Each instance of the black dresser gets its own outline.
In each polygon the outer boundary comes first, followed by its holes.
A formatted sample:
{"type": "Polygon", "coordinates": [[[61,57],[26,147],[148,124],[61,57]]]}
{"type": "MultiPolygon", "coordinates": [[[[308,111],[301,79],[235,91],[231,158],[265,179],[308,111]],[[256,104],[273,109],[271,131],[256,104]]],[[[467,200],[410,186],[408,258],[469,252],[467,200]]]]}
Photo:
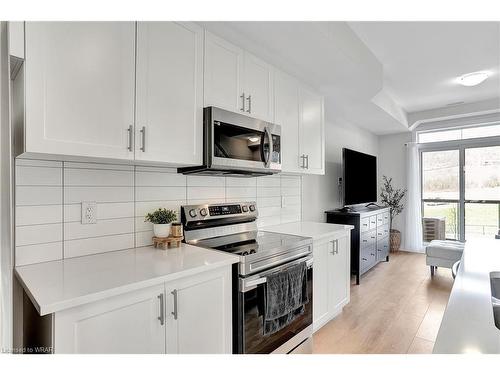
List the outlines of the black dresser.
{"type": "Polygon", "coordinates": [[[343,224],[353,225],[355,229],[351,231],[351,273],[356,276],[356,284],[360,284],[360,276],[366,272],[381,261],[389,261],[390,212],[388,207],[381,208],[377,207],[371,208],[364,207],[350,212],[345,212],[338,210],[334,210],[326,211],[328,223],[343,224]]]}

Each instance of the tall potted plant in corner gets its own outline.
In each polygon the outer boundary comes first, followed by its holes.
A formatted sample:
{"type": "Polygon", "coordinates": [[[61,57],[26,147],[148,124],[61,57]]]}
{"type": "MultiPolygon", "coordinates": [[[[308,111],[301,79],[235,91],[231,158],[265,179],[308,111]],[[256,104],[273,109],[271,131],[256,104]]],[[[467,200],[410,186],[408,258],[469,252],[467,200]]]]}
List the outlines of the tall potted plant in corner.
{"type": "Polygon", "coordinates": [[[152,212],[147,214],[145,218],[145,222],[152,222],[153,226],[154,235],[157,237],[164,238],[169,237],[171,228],[171,223],[177,219],[177,215],[175,211],[164,209],[166,208],[160,208],[152,212]]]}
{"type": "Polygon", "coordinates": [[[396,216],[400,214],[404,208],[404,204],[402,202],[407,190],[400,188],[395,189],[392,185],[392,179],[384,175],[383,178],[383,182],[380,195],[382,203],[390,208],[390,252],[396,252],[399,250],[401,243],[401,232],[398,230],[392,228],[393,220],[396,216]]]}

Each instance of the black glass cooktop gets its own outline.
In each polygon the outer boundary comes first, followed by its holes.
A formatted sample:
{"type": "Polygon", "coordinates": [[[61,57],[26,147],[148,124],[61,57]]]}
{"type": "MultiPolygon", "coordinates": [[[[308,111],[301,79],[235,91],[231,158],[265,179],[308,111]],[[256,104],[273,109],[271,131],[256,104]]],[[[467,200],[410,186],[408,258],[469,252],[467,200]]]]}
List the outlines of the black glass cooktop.
{"type": "Polygon", "coordinates": [[[254,232],[246,232],[235,235],[222,236],[204,240],[197,242],[196,245],[224,251],[237,255],[244,256],[255,254],[262,254],[268,252],[272,252],[279,248],[289,248],[299,244],[309,238],[299,236],[260,231],[254,232]]]}

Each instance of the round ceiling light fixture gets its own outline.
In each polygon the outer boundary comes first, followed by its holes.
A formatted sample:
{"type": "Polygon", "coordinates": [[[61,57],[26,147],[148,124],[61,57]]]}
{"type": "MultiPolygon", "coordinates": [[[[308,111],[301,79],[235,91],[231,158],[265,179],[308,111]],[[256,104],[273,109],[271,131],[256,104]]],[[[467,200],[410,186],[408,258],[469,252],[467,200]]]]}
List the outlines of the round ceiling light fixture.
{"type": "Polygon", "coordinates": [[[486,80],[489,76],[489,72],[484,71],[480,71],[478,72],[474,72],[462,75],[463,76],[458,77],[458,81],[461,85],[469,87],[478,85],[486,80]]]}

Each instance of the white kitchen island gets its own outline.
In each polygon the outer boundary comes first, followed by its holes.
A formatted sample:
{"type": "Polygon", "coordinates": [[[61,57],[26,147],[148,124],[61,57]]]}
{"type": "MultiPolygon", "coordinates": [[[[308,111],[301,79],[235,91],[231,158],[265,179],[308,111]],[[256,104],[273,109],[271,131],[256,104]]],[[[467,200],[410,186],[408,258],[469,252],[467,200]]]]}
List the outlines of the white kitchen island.
{"type": "Polygon", "coordinates": [[[24,308],[26,313],[34,309],[26,323],[31,329],[48,334],[33,345],[49,346],[54,353],[232,353],[232,289],[231,266],[238,261],[238,257],[189,245],[183,244],[178,248],[163,250],[150,247],[138,248],[17,267],[15,272],[32,304],[25,301],[24,308]]]}
{"type": "Polygon", "coordinates": [[[313,238],[313,330],[316,331],[340,313],[342,309],[350,300],[350,281],[351,277],[350,254],[350,232],[355,227],[348,225],[333,224],[305,221],[300,221],[261,228],[265,231],[308,237],[313,238]]]}
{"type": "Polygon", "coordinates": [[[500,240],[478,240],[467,241],[460,265],[441,324],[435,343],[433,353],[500,353],[500,330],[495,326],[491,295],[490,272],[500,272],[500,240]]]}

